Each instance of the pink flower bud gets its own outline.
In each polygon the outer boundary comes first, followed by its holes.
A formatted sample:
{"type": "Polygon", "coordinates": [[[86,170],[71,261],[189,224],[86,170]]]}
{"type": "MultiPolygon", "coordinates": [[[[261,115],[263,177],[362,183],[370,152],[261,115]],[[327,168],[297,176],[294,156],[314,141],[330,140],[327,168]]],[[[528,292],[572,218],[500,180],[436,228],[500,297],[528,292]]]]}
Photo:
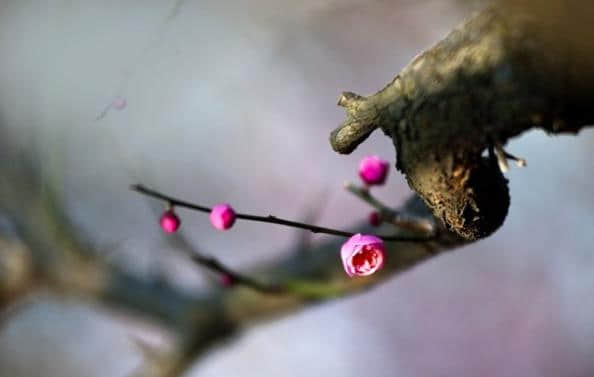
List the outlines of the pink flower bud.
{"type": "Polygon", "coordinates": [[[172,209],[171,209],[164,212],[160,219],[160,225],[165,233],[174,233],[180,227],[181,221],[172,209]]]}
{"type": "Polygon", "coordinates": [[[383,267],[385,258],[385,249],[383,241],[378,237],[371,235],[366,235],[356,234],[344,243],[341,249],[341,257],[345,271],[350,277],[357,276],[367,276],[372,274],[379,270],[383,267]]]}
{"type": "Polygon", "coordinates": [[[374,211],[370,213],[368,218],[369,222],[372,226],[379,226],[382,222],[382,220],[380,214],[376,211],[374,211]]]}
{"type": "Polygon", "coordinates": [[[219,230],[226,230],[232,227],[235,221],[236,217],[235,211],[233,209],[229,204],[218,204],[213,207],[210,214],[210,220],[213,227],[219,230]]]}
{"type": "Polygon", "coordinates": [[[359,175],[364,182],[368,185],[379,185],[384,184],[389,170],[389,162],[381,159],[377,156],[367,156],[362,159],[359,165],[359,175]]]}
{"type": "Polygon", "coordinates": [[[220,280],[221,284],[226,287],[232,287],[235,283],[235,282],[234,278],[230,275],[226,273],[225,273],[221,275],[220,280]]]}

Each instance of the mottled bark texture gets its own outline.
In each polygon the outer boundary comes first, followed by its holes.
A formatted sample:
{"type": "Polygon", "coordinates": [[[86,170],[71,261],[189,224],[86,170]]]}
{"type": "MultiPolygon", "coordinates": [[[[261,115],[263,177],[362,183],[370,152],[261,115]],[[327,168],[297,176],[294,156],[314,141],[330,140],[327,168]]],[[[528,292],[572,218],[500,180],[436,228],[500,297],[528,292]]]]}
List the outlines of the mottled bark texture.
{"type": "Polygon", "coordinates": [[[468,240],[478,239],[489,235],[502,224],[506,216],[510,201],[507,183],[493,159],[482,156],[485,150],[495,143],[505,144],[507,140],[529,129],[540,128],[550,133],[577,132],[584,126],[594,123],[593,91],[594,87],[594,61],[592,51],[594,5],[578,0],[558,2],[500,2],[473,16],[430,49],[414,58],[391,83],[374,95],[363,97],[346,91],[338,103],[347,109],[347,120],[331,134],[331,145],[339,153],[350,153],[378,126],[392,139],[397,152],[396,167],[404,174],[410,186],[446,226],[468,240]]]}

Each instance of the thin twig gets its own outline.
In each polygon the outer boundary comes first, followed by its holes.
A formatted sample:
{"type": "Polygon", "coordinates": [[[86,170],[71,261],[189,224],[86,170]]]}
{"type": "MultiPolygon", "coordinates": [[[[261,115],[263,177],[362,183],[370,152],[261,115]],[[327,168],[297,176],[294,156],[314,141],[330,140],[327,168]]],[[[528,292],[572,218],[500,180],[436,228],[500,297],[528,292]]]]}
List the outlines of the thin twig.
{"type": "Polygon", "coordinates": [[[282,293],[286,290],[282,286],[276,285],[270,285],[259,282],[253,279],[237,273],[231,270],[213,257],[206,256],[196,253],[191,255],[191,259],[196,263],[231,279],[232,285],[242,285],[263,293],[282,293]]]}
{"type": "Polygon", "coordinates": [[[198,265],[203,267],[216,274],[221,278],[226,276],[234,286],[241,285],[262,293],[278,293],[282,292],[284,288],[276,285],[262,283],[233,271],[212,256],[207,256],[195,248],[182,233],[178,232],[172,235],[169,235],[165,238],[172,248],[181,252],[193,262],[198,265]]]}
{"type": "Polygon", "coordinates": [[[517,166],[520,167],[525,167],[527,164],[526,160],[523,158],[518,157],[509,153],[506,151],[504,151],[504,156],[508,159],[515,161],[517,166]]]}
{"type": "MultiPolygon", "coordinates": [[[[355,233],[318,226],[284,219],[272,215],[264,216],[252,215],[250,214],[236,213],[236,218],[245,220],[282,225],[290,227],[308,230],[314,233],[320,233],[345,237],[352,237],[355,233]]],[[[130,186],[131,190],[138,192],[145,195],[160,199],[169,203],[173,206],[183,207],[201,212],[210,213],[212,208],[188,202],[156,191],[148,188],[140,184],[135,184],[130,186]]],[[[426,242],[431,238],[423,237],[395,236],[389,236],[375,235],[385,241],[418,242],[426,242]]]]}
{"type": "Polygon", "coordinates": [[[395,225],[398,227],[412,231],[430,235],[434,235],[436,228],[434,224],[426,219],[420,219],[407,216],[404,216],[397,211],[395,211],[385,205],[370,193],[369,189],[357,186],[353,183],[347,182],[345,185],[345,189],[367,203],[378,211],[383,222],[384,221],[395,225]]]}
{"type": "Polygon", "coordinates": [[[174,245],[175,249],[181,249],[185,255],[189,257],[193,262],[217,274],[220,278],[227,277],[233,286],[244,286],[259,292],[270,294],[282,293],[285,289],[285,288],[279,285],[275,285],[262,283],[244,275],[238,273],[232,270],[215,258],[211,256],[207,256],[194,249],[184,236],[178,233],[173,238],[167,237],[170,240],[175,240],[174,245]]]}

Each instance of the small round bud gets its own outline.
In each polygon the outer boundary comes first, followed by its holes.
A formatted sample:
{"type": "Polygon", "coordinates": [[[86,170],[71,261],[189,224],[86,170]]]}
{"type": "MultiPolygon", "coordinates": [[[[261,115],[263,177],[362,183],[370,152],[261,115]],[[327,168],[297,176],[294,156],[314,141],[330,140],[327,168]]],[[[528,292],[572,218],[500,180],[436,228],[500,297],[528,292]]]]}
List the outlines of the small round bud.
{"type": "Polygon", "coordinates": [[[384,184],[389,170],[389,161],[383,160],[377,156],[367,156],[362,159],[359,165],[359,175],[366,185],[380,185],[384,184]]]}
{"type": "Polygon", "coordinates": [[[210,214],[210,220],[213,227],[219,230],[226,230],[232,227],[235,221],[236,217],[235,211],[233,209],[229,204],[218,204],[213,207],[210,214]]]}
{"type": "Polygon", "coordinates": [[[160,219],[160,225],[165,233],[172,233],[176,232],[182,222],[172,209],[171,209],[164,212],[160,219]]]}
{"type": "Polygon", "coordinates": [[[366,235],[356,234],[344,243],[341,249],[341,258],[345,271],[350,277],[359,276],[367,276],[372,274],[379,270],[383,267],[385,259],[385,249],[383,241],[378,237],[371,235],[366,235]]]}
{"type": "Polygon", "coordinates": [[[225,273],[220,276],[220,283],[225,287],[232,287],[235,283],[235,279],[230,275],[226,273],[225,273]]]}
{"type": "Polygon", "coordinates": [[[376,227],[380,225],[381,225],[382,221],[380,214],[376,211],[374,211],[370,213],[368,218],[369,222],[371,225],[376,227]]]}

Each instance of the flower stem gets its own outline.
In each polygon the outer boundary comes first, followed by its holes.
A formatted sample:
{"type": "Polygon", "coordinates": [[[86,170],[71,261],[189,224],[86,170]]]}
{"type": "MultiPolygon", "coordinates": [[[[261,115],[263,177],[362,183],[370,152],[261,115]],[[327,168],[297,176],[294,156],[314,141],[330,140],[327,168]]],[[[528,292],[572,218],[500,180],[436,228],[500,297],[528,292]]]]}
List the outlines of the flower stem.
{"type": "Polygon", "coordinates": [[[435,225],[430,221],[426,219],[419,219],[408,216],[404,216],[397,211],[395,211],[388,207],[371,194],[367,187],[359,187],[352,183],[348,182],[345,185],[345,189],[374,208],[379,212],[382,221],[390,223],[400,228],[406,229],[411,231],[429,235],[433,235],[435,231],[435,225]]]}

